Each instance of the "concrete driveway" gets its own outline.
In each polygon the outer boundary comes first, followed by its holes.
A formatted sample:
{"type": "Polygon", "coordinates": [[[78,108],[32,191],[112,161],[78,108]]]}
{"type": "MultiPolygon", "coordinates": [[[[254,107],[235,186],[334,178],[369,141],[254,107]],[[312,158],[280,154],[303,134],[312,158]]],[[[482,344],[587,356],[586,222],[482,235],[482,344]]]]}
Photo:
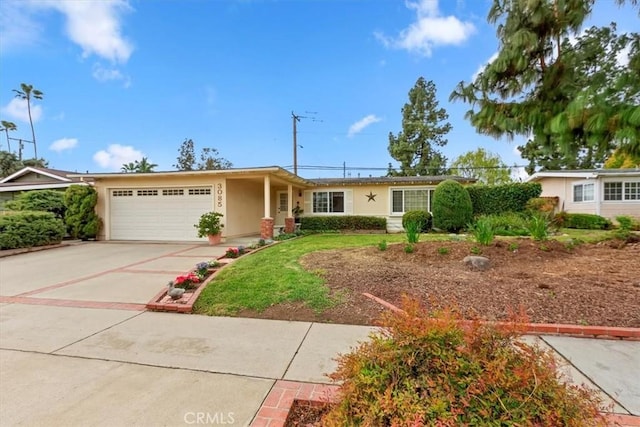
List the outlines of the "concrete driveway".
{"type": "Polygon", "coordinates": [[[117,308],[127,310],[143,310],[145,304],[155,296],[167,282],[193,268],[196,263],[209,260],[223,254],[228,246],[209,246],[204,244],[83,242],[70,246],[0,258],[0,303],[5,302],[96,308],[117,308]]]}

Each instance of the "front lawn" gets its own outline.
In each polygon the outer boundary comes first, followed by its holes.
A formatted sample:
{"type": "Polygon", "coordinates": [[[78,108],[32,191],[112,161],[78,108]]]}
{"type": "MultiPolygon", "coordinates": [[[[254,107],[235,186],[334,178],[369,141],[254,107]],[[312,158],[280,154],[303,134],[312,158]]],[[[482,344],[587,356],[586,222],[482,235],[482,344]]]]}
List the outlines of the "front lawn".
{"type": "MultiPolygon", "coordinates": [[[[300,265],[299,260],[305,254],[322,250],[348,248],[376,245],[384,240],[390,244],[404,241],[405,234],[348,235],[336,234],[317,234],[283,242],[236,261],[233,266],[226,268],[201,294],[194,307],[194,313],[213,315],[231,315],[243,309],[261,311],[275,304],[286,302],[303,302],[314,310],[322,310],[332,306],[340,300],[340,295],[331,295],[330,289],[325,286],[321,270],[307,271],[300,265]]],[[[422,235],[422,240],[447,240],[447,235],[422,235]]]]}

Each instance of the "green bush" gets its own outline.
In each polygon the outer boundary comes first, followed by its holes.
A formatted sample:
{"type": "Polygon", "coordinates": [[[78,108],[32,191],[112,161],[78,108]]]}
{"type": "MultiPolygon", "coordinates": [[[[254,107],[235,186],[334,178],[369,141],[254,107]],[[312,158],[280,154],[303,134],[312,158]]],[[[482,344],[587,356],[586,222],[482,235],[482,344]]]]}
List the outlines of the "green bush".
{"type": "Polygon", "coordinates": [[[25,248],[60,243],[65,235],[65,227],[63,221],[50,212],[26,211],[17,211],[15,212],[7,212],[3,215],[0,215],[0,249],[8,249],[25,248]]]}
{"type": "Polygon", "coordinates": [[[548,219],[548,217],[542,214],[536,214],[538,215],[533,215],[529,222],[528,227],[529,233],[534,240],[541,241],[547,240],[549,233],[548,229],[549,229],[550,222],[548,219]]]}
{"type": "Polygon", "coordinates": [[[55,190],[34,190],[20,193],[15,199],[5,202],[5,209],[19,211],[45,211],[53,213],[58,218],[63,219],[66,209],[64,203],[64,192],[55,190]]]}
{"type": "Polygon", "coordinates": [[[301,223],[300,227],[302,230],[319,231],[350,230],[386,230],[387,224],[385,218],[366,216],[305,216],[301,218],[301,223]]]}
{"type": "Polygon", "coordinates": [[[554,222],[561,227],[579,229],[598,229],[603,230],[610,229],[612,225],[611,221],[601,216],[593,214],[570,213],[562,212],[555,216],[554,222]]]}
{"type": "Polygon", "coordinates": [[[68,227],[69,234],[74,238],[84,239],[83,240],[96,237],[101,226],[101,221],[95,212],[95,207],[97,203],[97,194],[94,188],[89,186],[73,185],[65,190],[64,198],[66,209],[65,222],[68,227]]]}
{"type": "Polygon", "coordinates": [[[466,187],[472,202],[474,216],[482,215],[497,214],[508,212],[520,212],[525,210],[530,199],[539,197],[542,191],[540,183],[510,183],[496,186],[476,185],[466,187]]]}
{"type": "Polygon", "coordinates": [[[418,243],[421,227],[422,229],[422,223],[416,220],[409,220],[406,224],[405,228],[405,232],[407,237],[407,242],[410,244],[418,243]]]}
{"type": "Polygon", "coordinates": [[[595,391],[563,382],[555,370],[556,363],[552,351],[526,345],[518,341],[517,324],[499,327],[475,322],[465,326],[461,325],[459,316],[447,310],[430,314],[415,302],[405,300],[403,313],[390,313],[383,318],[383,331],[357,347],[353,352],[339,357],[337,371],[329,377],[341,385],[337,401],[322,419],[322,426],[507,426],[605,426],[607,420],[598,412],[601,400],[595,391]]]}
{"type": "Polygon", "coordinates": [[[478,220],[482,219],[490,223],[494,231],[495,235],[504,236],[529,236],[528,227],[528,222],[529,218],[523,213],[517,213],[509,212],[507,213],[479,216],[478,220]]]}
{"type": "Polygon", "coordinates": [[[413,210],[405,213],[402,218],[402,226],[405,230],[407,227],[407,223],[410,221],[414,221],[420,224],[420,233],[426,233],[430,231],[432,227],[432,217],[430,213],[426,211],[420,210],[413,210]]]}
{"type": "Polygon", "coordinates": [[[452,180],[445,180],[438,185],[434,192],[432,205],[433,215],[433,226],[439,229],[452,232],[457,232],[465,228],[472,219],[472,203],[469,194],[461,184],[452,180]]]}

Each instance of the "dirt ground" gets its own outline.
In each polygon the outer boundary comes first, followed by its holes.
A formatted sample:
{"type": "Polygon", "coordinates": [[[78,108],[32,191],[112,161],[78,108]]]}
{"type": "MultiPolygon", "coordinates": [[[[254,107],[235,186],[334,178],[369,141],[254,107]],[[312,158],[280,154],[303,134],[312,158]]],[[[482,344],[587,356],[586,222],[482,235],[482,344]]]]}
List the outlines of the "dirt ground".
{"type": "Polygon", "coordinates": [[[399,306],[403,294],[417,298],[430,307],[456,306],[466,317],[493,320],[505,320],[510,312],[524,308],[531,322],[607,326],[640,327],[640,243],[632,243],[621,247],[615,242],[583,244],[571,249],[558,241],[536,242],[525,238],[508,241],[500,240],[485,248],[469,242],[426,242],[416,244],[414,253],[405,253],[405,244],[390,245],[385,251],[370,247],[317,252],[306,255],[301,261],[304,267],[323,276],[334,295],[339,297],[341,303],[318,314],[301,303],[276,305],[260,313],[245,311],[240,315],[264,318],[368,325],[375,324],[384,309],[380,304],[362,295],[366,292],[399,306]],[[463,263],[464,256],[471,255],[474,247],[481,248],[481,256],[489,258],[491,267],[485,271],[474,270],[463,263]]]}

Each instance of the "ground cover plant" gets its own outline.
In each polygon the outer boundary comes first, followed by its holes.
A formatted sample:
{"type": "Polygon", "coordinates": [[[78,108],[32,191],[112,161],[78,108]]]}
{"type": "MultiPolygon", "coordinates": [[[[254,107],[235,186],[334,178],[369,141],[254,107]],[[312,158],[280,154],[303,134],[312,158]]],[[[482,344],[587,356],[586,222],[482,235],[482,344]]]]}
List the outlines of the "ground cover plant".
{"type": "Polygon", "coordinates": [[[462,325],[460,315],[451,309],[435,312],[426,311],[417,301],[405,299],[403,306],[405,313],[385,313],[382,323],[383,329],[350,353],[338,358],[338,370],[329,377],[341,383],[338,400],[316,425],[331,426],[357,425],[370,426],[397,425],[431,425],[448,426],[471,425],[536,426],[585,426],[606,425],[606,421],[598,412],[601,402],[594,391],[562,383],[556,371],[556,363],[552,353],[517,341],[520,327],[516,317],[513,324],[500,328],[475,322],[462,325]]]}
{"type": "Polygon", "coordinates": [[[207,287],[196,304],[196,312],[206,314],[371,325],[385,308],[362,293],[368,293],[397,305],[405,293],[437,308],[441,304],[455,302],[467,317],[504,321],[509,310],[524,305],[533,322],[640,327],[637,309],[640,304],[640,243],[632,243],[618,248],[612,231],[562,229],[560,234],[542,243],[528,238],[497,238],[490,245],[481,246],[464,236],[430,233],[421,235],[421,242],[412,245],[411,253],[406,253],[405,234],[385,235],[387,250],[380,250],[380,235],[312,235],[281,243],[237,260],[207,287]],[[461,262],[463,258],[471,254],[473,248],[491,260],[491,268],[485,272],[472,271],[461,262]]]}

